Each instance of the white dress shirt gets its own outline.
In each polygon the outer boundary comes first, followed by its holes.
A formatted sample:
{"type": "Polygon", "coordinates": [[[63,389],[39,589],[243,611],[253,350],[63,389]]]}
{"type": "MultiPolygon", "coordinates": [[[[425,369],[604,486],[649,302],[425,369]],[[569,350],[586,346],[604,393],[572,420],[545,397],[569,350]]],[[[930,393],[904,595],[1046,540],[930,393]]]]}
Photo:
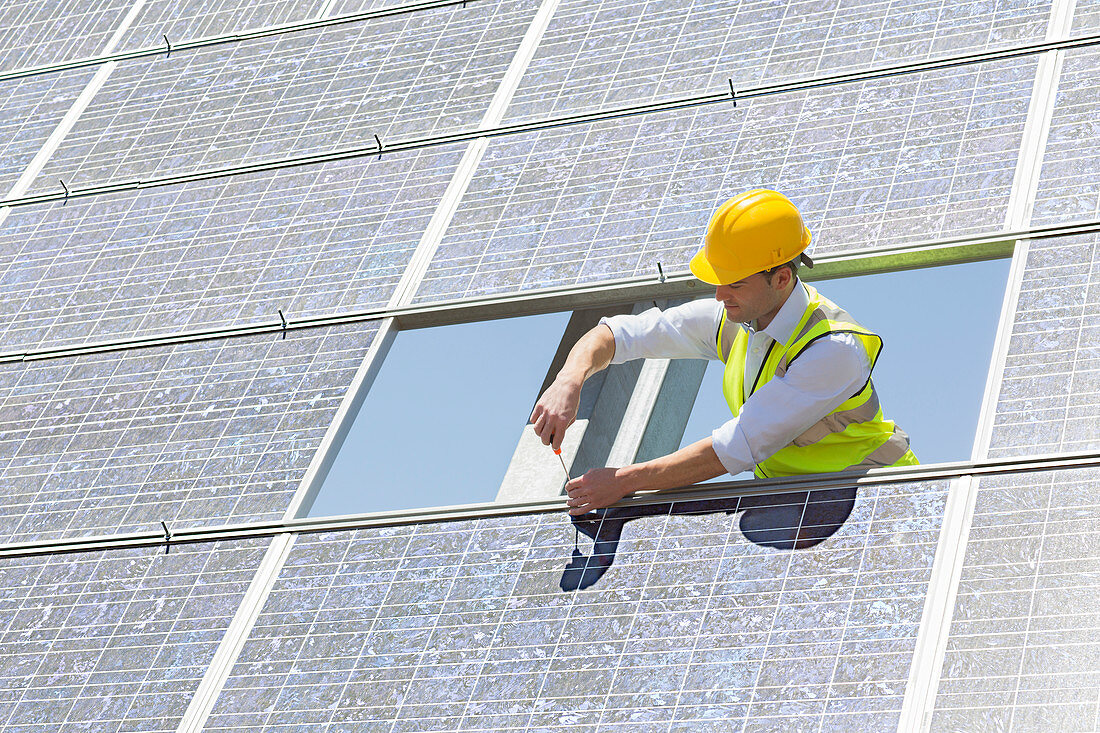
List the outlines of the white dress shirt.
{"type": "MultiPolygon", "coordinates": [[[[748,395],[772,341],[783,345],[792,335],[809,303],[809,295],[799,280],[792,293],[766,328],[757,331],[754,324],[741,324],[751,335],[746,360],[744,385],[746,400],[740,414],[712,431],[713,448],[730,475],[749,470],[785,446],[862,388],[870,375],[871,363],[863,347],[849,334],[830,334],[807,347],[782,377],[775,377],[748,395]]],[[[614,364],[640,358],[703,358],[718,361],[716,335],[724,309],[717,299],[701,299],[661,311],[657,307],[636,315],[621,315],[602,319],[615,336],[614,364]]],[[[722,395],[705,395],[710,399],[721,399],[722,395]]]]}

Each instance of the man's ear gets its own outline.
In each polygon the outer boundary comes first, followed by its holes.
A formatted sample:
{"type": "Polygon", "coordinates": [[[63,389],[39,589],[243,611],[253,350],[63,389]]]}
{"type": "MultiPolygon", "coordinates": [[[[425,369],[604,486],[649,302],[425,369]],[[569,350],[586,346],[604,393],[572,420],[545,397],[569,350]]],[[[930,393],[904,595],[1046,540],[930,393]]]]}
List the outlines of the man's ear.
{"type": "Polygon", "coordinates": [[[792,281],[793,277],[791,270],[787,267],[781,267],[774,272],[772,282],[773,287],[778,291],[782,291],[786,290],[792,281]]]}

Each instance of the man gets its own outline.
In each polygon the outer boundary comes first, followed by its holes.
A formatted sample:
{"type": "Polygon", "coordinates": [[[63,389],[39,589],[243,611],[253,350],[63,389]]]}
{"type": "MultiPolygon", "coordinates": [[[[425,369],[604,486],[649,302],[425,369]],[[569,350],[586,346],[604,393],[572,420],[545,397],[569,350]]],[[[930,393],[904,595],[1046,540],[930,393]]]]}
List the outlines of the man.
{"type": "Polygon", "coordinates": [[[679,307],[605,319],[576,343],[555,380],[537,402],[531,420],[543,443],[559,450],[564,432],[576,418],[583,381],[608,365],[638,358],[709,358],[724,361],[723,392],[734,417],[706,438],[666,456],[620,468],[596,468],[566,483],[570,515],[580,515],[610,505],[637,490],[673,488],[751,469],[761,478],[917,463],[904,432],[884,418],[870,376],[882,344],[881,339],[797,278],[799,264],[814,265],[805,253],[811,236],[794,204],[777,192],[758,189],[726,201],[711,218],[702,248],[689,263],[694,276],[716,287],[715,301],[694,301],[679,307]]]}

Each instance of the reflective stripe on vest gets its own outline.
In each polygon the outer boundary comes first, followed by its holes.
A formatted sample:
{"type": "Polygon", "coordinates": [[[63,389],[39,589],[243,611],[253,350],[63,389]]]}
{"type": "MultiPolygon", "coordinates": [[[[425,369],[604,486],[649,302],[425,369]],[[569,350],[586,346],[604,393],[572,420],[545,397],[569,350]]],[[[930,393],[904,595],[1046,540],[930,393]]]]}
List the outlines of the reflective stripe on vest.
{"type": "MultiPolygon", "coordinates": [[[[895,465],[910,465],[918,463],[909,448],[909,437],[891,421],[884,419],[878,396],[870,378],[859,391],[770,457],[755,466],[756,476],[769,477],[848,470],[895,465]]],[[[782,377],[803,351],[815,341],[832,333],[850,333],[864,349],[873,370],[882,346],[882,338],[858,324],[851,316],[809,286],[804,286],[809,294],[809,304],[787,343],[781,345],[773,341],[749,387],[749,396],[775,376],[782,377]]],[[[733,414],[738,415],[745,401],[745,367],[749,338],[748,330],[738,326],[727,355],[723,350],[728,319],[723,315],[717,338],[718,352],[724,362],[723,392],[733,414]]]]}

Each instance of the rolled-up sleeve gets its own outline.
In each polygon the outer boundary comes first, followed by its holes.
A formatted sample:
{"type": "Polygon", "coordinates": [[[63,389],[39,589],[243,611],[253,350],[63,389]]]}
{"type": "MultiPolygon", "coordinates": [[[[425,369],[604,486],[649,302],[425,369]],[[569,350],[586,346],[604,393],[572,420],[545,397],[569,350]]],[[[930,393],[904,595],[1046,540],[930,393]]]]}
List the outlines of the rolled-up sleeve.
{"type": "Polygon", "coordinates": [[[713,299],[701,299],[663,310],[653,308],[636,315],[621,315],[603,318],[599,321],[611,329],[615,339],[615,353],[612,363],[616,364],[640,358],[689,358],[718,359],[716,335],[722,312],[722,305],[713,299]]]}
{"type": "Polygon", "coordinates": [[[749,470],[787,445],[863,387],[870,375],[870,363],[865,351],[850,334],[832,334],[806,347],[782,377],[775,377],[763,385],[746,400],[739,415],[720,426],[712,434],[713,448],[727,471],[734,474],[749,470]]]}

